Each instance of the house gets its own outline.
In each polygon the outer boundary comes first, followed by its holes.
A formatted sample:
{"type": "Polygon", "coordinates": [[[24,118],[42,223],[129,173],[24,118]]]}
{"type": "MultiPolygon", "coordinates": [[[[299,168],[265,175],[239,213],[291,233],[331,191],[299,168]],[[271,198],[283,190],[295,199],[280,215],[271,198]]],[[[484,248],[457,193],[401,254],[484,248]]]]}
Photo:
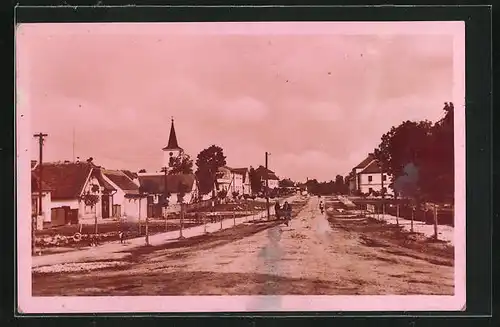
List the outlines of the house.
{"type": "MultiPolygon", "coordinates": [[[[111,218],[112,208],[112,197],[117,190],[104,179],[102,173],[102,169],[91,162],[68,162],[42,163],[42,177],[43,181],[51,190],[50,206],[43,210],[51,210],[51,216],[50,221],[53,222],[58,208],[65,208],[76,213],[77,221],[84,223],[94,223],[94,217],[101,219],[111,218]],[[82,198],[86,194],[92,194],[97,196],[98,202],[93,206],[86,205],[82,198]]],[[[39,166],[34,171],[38,177],[39,171],[39,166]]]]}
{"type": "Polygon", "coordinates": [[[349,186],[350,192],[360,192],[366,194],[370,194],[374,192],[379,192],[384,188],[388,194],[393,194],[393,190],[389,186],[390,182],[388,174],[383,171],[379,163],[373,153],[369,153],[365,159],[352,169],[349,180],[349,186]]]}
{"type": "Polygon", "coordinates": [[[184,195],[182,199],[184,203],[190,204],[196,200],[198,193],[197,185],[194,174],[181,174],[167,175],[163,173],[139,173],[138,176],[141,190],[148,194],[147,199],[147,217],[161,217],[163,213],[162,206],[162,201],[166,188],[168,196],[167,198],[169,211],[176,211],[180,210],[179,196],[184,195]]]}
{"type": "Polygon", "coordinates": [[[255,171],[256,174],[260,179],[263,187],[264,186],[266,185],[266,178],[267,180],[268,186],[270,189],[274,189],[279,187],[279,179],[275,173],[275,172],[271,170],[264,167],[264,166],[260,165],[255,171]]]}
{"type": "Polygon", "coordinates": [[[130,172],[117,170],[102,170],[103,178],[117,190],[113,196],[112,201],[112,217],[125,217],[132,220],[139,220],[147,216],[147,202],[146,195],[142,194],[139,189],[139,183],[134,182],[134,180],[137,176],[130,172]]]}
{"type": "Polygon", "coordinates": [[[249,169],[247,168],[232,168],[231,171],[233,178],[233,182],[231,192],[237,191],[240,195],[242,195],[246,194],[250,195],[251,193],[251,187],[249,173],[249,169]]]}
{"type": "Polygon", "coordinates": [[[246,194],[250,194],[251,190],[249,174],[249,170],[246,168],[232,168],[225,166],[218,169],[217,180],[217,185],[219,188],[219,190],[227,190],[229,197],[233,192],[237,192],[240,195],[246,194]]]}

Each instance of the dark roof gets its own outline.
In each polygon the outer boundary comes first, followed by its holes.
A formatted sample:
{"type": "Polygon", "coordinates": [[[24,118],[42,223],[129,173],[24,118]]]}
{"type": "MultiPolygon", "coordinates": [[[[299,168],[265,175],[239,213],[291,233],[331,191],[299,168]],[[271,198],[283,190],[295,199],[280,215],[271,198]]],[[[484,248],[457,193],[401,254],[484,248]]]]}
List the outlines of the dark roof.
{"type": "Polygon", "coordinates": [[[163,148],[163,150],[176,149],[181,149],[178,144],[174,124],[174,122],[172,118],[170,133],[168,142],[167,146],[163,148]]]}
{"type": "Polygon", "coordinates": [[[361,173],[365,174],[366,173],[382,173],[382,170],[380,166],[376,160],[373,160],[367,167],[360,172],[361,173]]]}
{"type": "Polygon", "coordinates": [[[77,198],[80,194],[92,170],[94,175],[97,178],[99,182],[107,191],[115,190],[110,184],[104,181],[100,172],[101,169],[90,163],[84,162],[80,162],[78,163],[43,163],[42,168],[43,166],[42,178],[44,183],[52,189],[52,199],[56,200],[71,199],[77,198]]]}
{"type": "Polygon", "coordinates": [[[86,163],[42,163],[42,170],[43,168],[42,176],[43,182],[47,183],[49,187],[53,188],[52,199],[73,199],[79,196],[90,174],[92,168],[90,164],[86,163]]]}
{"type": "MultiPolygon", "coordinates": [[[[189,193],[193,189],[193,185],[195,181],[195,174],[176,174],[174,175],[167,175],[167,191],[170,193],[178,193],[182,184],[189,193]]],[[[149,193],[158,194],[162,194],[164,191],[165,179],[165,175],[160,174],[158,175],[139,175],[139,182],[144,191],[149,193]]]]}
{"type": "Polygon", "coordinates": [[[356,169],[362,169],[364,168],[372,162],[375,158],[373,154],[371,152],[363,161],[353,168],[356,169]]]}
{"type": "MultiPolygon", "coordinates": [[[[39,180],[38,176],[36,172],[32,172],[31,177],[31,187],[32,193],[34,192],[38,192],[39,188],[39,180]]],[[[44,182],[42,182],[42,192],[45,191],[52,191],[53,189],[44,182]]]]}
{"type": "Polygon", "coordinates": [[[262,179],[266,179],[266,173],[267,175],[267,179],[270,180],[278,180],[280,179],[276,176],[275,172],[269,169],[267,169],[263,166],[259,166],[255,171],[260,178],[262,179]]]}
{"type": "Polygon", "coordinates": [[[106,177],[110,179],[115,185],[121,189],[126,191],[133,190],[138,190],[139,186],[132,181],[125,173],[120,171],[116,171],[104,170],[103,173],[106,177]]]}
{"type": "Polygon", "coordinates": [[[121,171],[131,179],[133,180],[134,179],[138,177],[137,173],[132,172],[128,170],[123,170],[121,171]]]}
{"type": "Polygon", "coordinates": [[[102,174],[102,170],[99,168],[94,167],[92,172],[92,176],[96,178],[101,186],[103,186],[105,191],[111,192],[112,191],[116,191],[116,189],[109,183],[103,178],[102,174]]]}

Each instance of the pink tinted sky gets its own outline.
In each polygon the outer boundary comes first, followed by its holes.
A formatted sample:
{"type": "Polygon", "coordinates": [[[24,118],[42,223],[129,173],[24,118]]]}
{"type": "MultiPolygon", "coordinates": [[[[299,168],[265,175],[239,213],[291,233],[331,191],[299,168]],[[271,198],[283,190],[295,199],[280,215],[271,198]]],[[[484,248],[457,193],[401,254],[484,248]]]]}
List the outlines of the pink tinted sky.
{"type": "MultiPolygon", "coordinates": [[[[93,156],[96,163],[108,168],[157,171],[162,163],[161,148],[166,145],[170,126],[170,117],[174,116],[179,143],[194,160],[199,151],[213,144],[223,146],[229,166],[237,167],[264,164],[264,151],[270,151],[269,166],[280,176],[303,181],[306,177],[324,180],[334,179],[336,174],[345,174],[377,146],[383,133],[404,120],[439,119],[442,115],[443,102],[452,101],[453,77],[453,36],[449,34],[377,34],[368,27],[364,33],[338,33],[339,24],[324,24],[319,32],[300,33],[302,22],[288,29],[279,24],[239,24],[239,33],[225,33],[229,28],[210,29],[214,24],[26,24],[17,29],[18,85],[18,101],[24,100],[30,110],[32,131],[49,133],[44,149],[44,161],[73,160],[73,127],[76,132],[76,155],[83,159],[93,156]]],[[[36,140],[33,140],[32,158],[37,159],[36,140]]]]}

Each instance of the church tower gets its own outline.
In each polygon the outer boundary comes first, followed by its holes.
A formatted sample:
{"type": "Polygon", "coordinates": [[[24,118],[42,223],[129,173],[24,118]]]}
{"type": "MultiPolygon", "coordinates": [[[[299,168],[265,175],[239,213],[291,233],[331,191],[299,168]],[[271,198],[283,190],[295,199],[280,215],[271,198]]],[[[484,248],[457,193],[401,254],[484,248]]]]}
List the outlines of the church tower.
{"type": "Polygon", "coordinates": [[[161,167],[170,167],[171,163],[174,158],[179,157],[183,155],[184,151],[181,147],[179,147],[176,135],[173,118],[172,118],[169,138],[167,146],[162,149],[163,151],[163,166],[161,167]]]}

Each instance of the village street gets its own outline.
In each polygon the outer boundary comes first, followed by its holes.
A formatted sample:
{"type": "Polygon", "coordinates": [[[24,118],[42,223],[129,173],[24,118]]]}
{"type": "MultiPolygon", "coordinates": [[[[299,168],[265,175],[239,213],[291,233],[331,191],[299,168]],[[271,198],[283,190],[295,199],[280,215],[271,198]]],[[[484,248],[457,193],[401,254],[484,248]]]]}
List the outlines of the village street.
{"type": "Polygon", "coordinates": [[[178,242],[149,247],[124,248],[122,252],[110,252],[106,256],[79,258],[86,262],[115,263],[114,267],[88,271],[49,273],[33,273],[33,296],[68,295],[255,295],[292,294],[315,295],[453,294],[453,256],[443,254],[434,248],[425,248],[425,243],[408,246],[391,236],[393,232],[385,225],[375,222],[361,224],[355,221],[325,219],[326,215],[319,213],[317,197],[294,201],[295,215],[289,227],[279,222],[243,223],[236,227],[178,242]]]}

